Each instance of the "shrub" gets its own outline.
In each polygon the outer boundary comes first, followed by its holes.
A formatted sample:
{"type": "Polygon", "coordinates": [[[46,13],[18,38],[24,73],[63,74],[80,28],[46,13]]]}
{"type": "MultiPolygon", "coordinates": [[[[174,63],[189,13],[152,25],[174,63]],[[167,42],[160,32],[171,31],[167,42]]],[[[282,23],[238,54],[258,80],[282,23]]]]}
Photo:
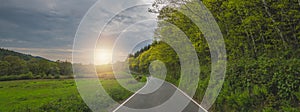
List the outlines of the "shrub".
{"type": "Polygon", "coordinates": [[[7,76],[8,75],[0,77],[0,81],[7,81],[14,80],[18,80],[20,78],[16,75],[11,75],[7,76]]]}
{"type": "Polygon", "coordinates": [[[55,79],[59,79],[60,77],[60,75],[55,75],[54,77],[55,79]]]}
{"type": "Polygon", "coordinates": [[[17,75],[17,79],[33,79],[33,74],[30,72],[26,73],[28,74],[22,74],[18,76],[17,75]]]}
{"type": "Polygon", "coordinates": [[[42,78],[41,75],[38,75],[34,76],[34,79],[41,79],[42,78]]]}

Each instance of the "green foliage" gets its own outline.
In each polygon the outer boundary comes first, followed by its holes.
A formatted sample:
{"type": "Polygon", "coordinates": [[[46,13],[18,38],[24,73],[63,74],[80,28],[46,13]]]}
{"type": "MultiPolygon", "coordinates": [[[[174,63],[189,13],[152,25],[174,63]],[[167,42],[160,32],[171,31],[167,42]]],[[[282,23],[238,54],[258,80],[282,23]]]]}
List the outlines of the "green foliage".
{"type": "Polygon", "coordinates": [[[0,76],[1,76],[8,75],[6,74],[10,71],[9,70],[10,63],[9,63],[6,61],[0,61],[0,76]]]}
{"type": "Polygon", "coordinates": [[[72,66],[70,62],[64,61],[57,61],[55,62],[44,59],[45,58],[35,57],[3,49],[0,49],[0,80],[3,81],[11,80],[32,79],[38,79],[42,78],[45,79],[60,78],[60,74],[62,76],[71,76],[72,74],[72,66]]]}
{"type": "Polygon", "coordinates": [[[72,64],[71,63],[66,61],[62,62],[63,61],[58,61],[56,62],[58,66],[59,67],[55,70],[59,70],[59,74],[64,75],[72,75],[72,64]]]}
{"type": "Polygon", "coordinates": [[[1,48],[0,49],[0,57],[1,61],[5,56],[11,55],[9,56],[15,56],[21,58],[23,60],[27,61],[33,58],[47,60],[41,57],[36,57],[29,55],[20,53],[5,49],[1,48]]]}
{"type": "MultiPolygon", "coordinates": [[[[229,0],[225,1],[217,0],[203,0],[204,5],[209,9],[215,18],[222,32],[226,46],[227,54],[227,70],[225,82],[220,94],[216,102],[211,109],[211,111],[263,111],[267,112],[272,111],[299,111],[300,93],[299,87],[300,83],[299,67],[300,63],[299,55],[300,53],[299,45],[300,29],[300,9],[299,1],[295,0],[289,1],[253,0],[229,0]]],[[[137,71],[144,74],[148,74],[148,68],[150,63],[155,60],[159,60],[165,63],[168,71],[166,80],[177,85],[180,78],[180,68],[179,58],[172,48],[165,43],[158,41],[162,39],[173,39],[173,42],[181,42],[175,38],[178,33],[168,33],[175,32],[174,28],[165,26],[165,22],[171,23],[183,31],[192,43],[196,50],[199,60],[201,72],[200,79],[196,93],[194,97],[200,104],[209,80],[211,62],[209,47],[202,33],[192,21],[181,12],[188,13],[194,13],[196,20],[205,17],[205,15],[197,15],[196,11],[200,8],[196,0],[188,1],[176,0],[169,4],[162,3],[163,8],[159,9],[153,9],[149,10],[158,14],[158,18],[163,21],[158,23],[158,27],[155,33],[157,41],[151,45],[149,49],[141,53],[136,57],[130,57],[128,60],[132,71],[137,71]]],[[[158,0],[152,5],[156,8],[162,1],[158,0]]]]}
{"type": "Polygon", "coordinates": [[[3,59],[3,61],[8,62],[10,66],[8,66],[8,70],[7,75],[14,75],[23,74],[28,72],[28,68],[26,66],[26,62],[18,57],[17,56],[13,56],[7,55],[9,56],[5,56],[3,59]]]}

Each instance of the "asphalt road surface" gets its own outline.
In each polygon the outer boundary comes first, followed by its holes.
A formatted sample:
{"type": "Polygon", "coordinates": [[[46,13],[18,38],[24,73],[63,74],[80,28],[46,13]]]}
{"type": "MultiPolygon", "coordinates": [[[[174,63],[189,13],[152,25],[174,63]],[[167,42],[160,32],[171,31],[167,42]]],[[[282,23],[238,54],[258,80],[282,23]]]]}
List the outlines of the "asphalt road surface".
{"type": "Polygon", "coordinates": [[[172,84],[159,79],[151,77],[149,77],[146,85],[141,89],[134,94],[129,98],[113,111],[114,112],[207,112],[207,111],[191,98],[172,84]]]}

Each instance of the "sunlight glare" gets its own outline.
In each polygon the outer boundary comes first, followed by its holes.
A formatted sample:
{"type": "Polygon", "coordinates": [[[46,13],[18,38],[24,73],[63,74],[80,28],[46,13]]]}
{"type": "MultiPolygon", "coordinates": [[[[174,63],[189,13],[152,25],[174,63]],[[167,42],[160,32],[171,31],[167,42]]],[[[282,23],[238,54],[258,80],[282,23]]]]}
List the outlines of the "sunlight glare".
{"type": "Polygon", "coordinates": [[[96,65],[108,64],[111,63],[112,59],[112,52],[110,50],[104,49],[99,49],[101,50],[96,50],[95,55],[95,56],[94,60],[96,65]]]}

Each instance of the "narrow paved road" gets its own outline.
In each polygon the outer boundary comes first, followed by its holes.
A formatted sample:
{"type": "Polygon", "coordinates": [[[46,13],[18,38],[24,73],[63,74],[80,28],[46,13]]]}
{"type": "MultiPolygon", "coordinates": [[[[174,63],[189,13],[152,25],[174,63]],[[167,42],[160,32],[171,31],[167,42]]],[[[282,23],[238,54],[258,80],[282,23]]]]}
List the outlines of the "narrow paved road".
{"type": "Polygon", "coordinates": [[[169,83],[159,79],[151,77],[149,77],[146,85],[129,98],[112,112],[207,112],[206,110],[202,108],[199,104],[194,101],[188,96],[183,92],[180,90],[175,86],[169,83]]]}

